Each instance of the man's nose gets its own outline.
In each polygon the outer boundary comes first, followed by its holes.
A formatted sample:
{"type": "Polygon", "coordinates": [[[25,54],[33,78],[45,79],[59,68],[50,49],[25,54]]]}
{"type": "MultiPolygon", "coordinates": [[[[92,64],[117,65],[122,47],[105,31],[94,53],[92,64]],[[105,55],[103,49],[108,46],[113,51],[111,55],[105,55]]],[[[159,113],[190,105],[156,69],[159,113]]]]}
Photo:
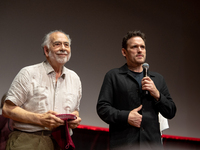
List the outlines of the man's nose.
{"type": "Polygon", "coordinates": [[[61,52],[67,52],[67,54],[69,54],[71,50],[69,49],[71,48],[66,48],[66,47],[62,45],[60,49],[61,52]]]}
{"type": "Polygon", "coordinates": [[[63,42],[61,46],[62,50],[66,50],[65,44],[63,42]]]}
{"type": "Polygon", "coordinates": [[[142,48],[140,47],[138,47],[138,51],[141,52],[142,50],[142,48]]]}

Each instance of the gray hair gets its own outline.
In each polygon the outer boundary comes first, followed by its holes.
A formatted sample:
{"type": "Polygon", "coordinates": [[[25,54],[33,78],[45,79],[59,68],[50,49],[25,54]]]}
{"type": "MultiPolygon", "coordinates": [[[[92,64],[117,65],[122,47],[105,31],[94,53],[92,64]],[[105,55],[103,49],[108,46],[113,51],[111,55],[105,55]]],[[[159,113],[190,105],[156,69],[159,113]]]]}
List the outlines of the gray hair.
{"type": "Polygon", "coordinates": [[[71,40],[69,36],[69,35],[64,32],[60,30],[55,30],[53,31],[52,31],[45,35],[43,39],[44,40],[41,46],[42,46],[42,49],[45,45],[46,46],[49,48],[51,40],[50,42],[50,36],[51,34],[56,32],[60,32],[66,35],[69,41],[69,45],[71,46],[71,40]]]}

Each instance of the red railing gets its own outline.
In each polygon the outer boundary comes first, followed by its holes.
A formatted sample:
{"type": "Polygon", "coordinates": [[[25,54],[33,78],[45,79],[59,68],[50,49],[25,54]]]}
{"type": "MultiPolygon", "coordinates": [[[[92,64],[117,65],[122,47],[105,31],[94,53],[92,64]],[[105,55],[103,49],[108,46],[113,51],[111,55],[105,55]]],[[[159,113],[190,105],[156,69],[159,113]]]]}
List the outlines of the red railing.
{"type": "MultiPolygon", "coordinates": [[[[193,141],[200,141],[200,138],[185,137],[179,136],[167,135],[163,134],[162,137],[168,139],[184,140],[193,141]]],[[[76,128],[83,129],[92,130],[96,131],[100,131],[109,132],[109,129],[108,128],[100,127],[92,126],[84,125],[80,125],[76,128]]]]}

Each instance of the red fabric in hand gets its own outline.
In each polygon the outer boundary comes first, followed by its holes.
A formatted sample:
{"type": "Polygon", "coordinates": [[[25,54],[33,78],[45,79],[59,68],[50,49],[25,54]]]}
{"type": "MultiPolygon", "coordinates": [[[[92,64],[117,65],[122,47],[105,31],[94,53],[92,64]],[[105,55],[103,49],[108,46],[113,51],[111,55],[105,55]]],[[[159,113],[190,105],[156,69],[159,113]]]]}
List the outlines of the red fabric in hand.
{"type": "Polygon", "coordinates": [[[67,120],[65,120],[65,125],[64,125],[57,127],[54,131],[53,129],[52,135],[62,150],[74,150],[75,148],[75,146],[73,142],[69,133],[67,120]]]}

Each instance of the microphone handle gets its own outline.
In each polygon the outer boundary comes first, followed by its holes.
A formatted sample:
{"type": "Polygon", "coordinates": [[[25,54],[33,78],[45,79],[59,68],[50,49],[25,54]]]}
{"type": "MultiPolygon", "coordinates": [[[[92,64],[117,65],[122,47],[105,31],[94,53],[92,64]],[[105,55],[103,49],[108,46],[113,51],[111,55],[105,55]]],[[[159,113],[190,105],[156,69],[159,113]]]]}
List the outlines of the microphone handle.
{"type": "Polygon", "coordinates": [[[148,72],[147,68],[144,68],[144,77],[147,77],[147,72],[148,72]]]}
{"type": "MultiPolygon", "coordinates": [[[[145,77],[149,76],[147,74],[148,71],[147,68],[144,68],[144,73],[143,71],[144,77],[145,77]]],[[[145,94],[148,94],[148,91],[145,91],[145,94]]]]}

